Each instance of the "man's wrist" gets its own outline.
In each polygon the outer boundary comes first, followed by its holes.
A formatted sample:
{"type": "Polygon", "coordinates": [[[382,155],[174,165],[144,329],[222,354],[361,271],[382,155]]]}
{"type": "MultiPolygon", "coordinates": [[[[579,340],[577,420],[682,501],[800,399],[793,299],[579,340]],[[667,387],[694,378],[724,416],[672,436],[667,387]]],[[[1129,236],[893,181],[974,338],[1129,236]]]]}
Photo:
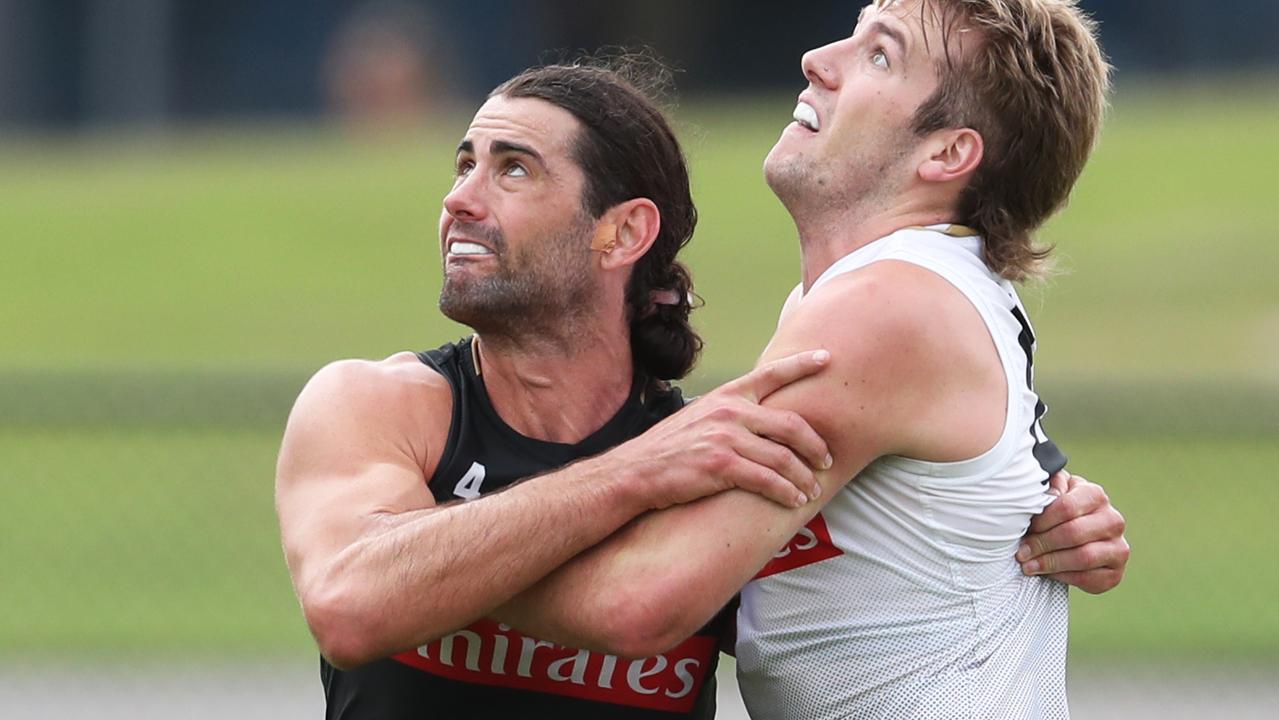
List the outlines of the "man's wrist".
{"type": "Polygon", "coordinates": [[[579,481],[588,483],[600,493],[599,499],[607,508],[613,508],[626,515],[625,522],[656,507],[656,501],[651,495],[651,484],[645,481],[644,473],[638,469],[635,463],[623,461],[612,457],[612,452],[586,459],[574,464],[573,469],[580,476],[579,481]]]}

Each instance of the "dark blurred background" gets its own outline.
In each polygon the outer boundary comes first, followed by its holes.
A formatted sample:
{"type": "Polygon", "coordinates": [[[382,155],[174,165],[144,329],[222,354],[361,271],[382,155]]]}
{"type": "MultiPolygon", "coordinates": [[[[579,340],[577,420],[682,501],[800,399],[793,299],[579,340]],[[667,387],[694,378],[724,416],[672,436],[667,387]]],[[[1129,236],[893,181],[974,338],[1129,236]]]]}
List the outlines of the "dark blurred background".
{"type": "MultiPolygon", "coordinates": [[[[649,45],[684,71],[678,81],[682,92],[748,92],[796,85],[796,61],[811,44],[814,27],[826,28],[830,40],[851,27],[859,3],[837,0],[782,3],[729,0],[651,0],[639,4],[581,0],[235,0],[0,0],[0,125],[41,130],[136,124],[145,126],[252,116],[305,117],[333,108],[389,104],[399,113],[449,97],[474,99],[515,72],[543,58],[548,50],[590,48],[608,44],[649,45]],[[408,88],[421,97],[402,97],[408,88]]],[[[1269,68],[1279,64],[1279,4],[1271,0],[1242,0],[1211,4],[1189,0],[1085,0],[1082,4],[1102,22],[1104,44],[1125,79],[1172,72],[1181,75],[1269,68]]]]}

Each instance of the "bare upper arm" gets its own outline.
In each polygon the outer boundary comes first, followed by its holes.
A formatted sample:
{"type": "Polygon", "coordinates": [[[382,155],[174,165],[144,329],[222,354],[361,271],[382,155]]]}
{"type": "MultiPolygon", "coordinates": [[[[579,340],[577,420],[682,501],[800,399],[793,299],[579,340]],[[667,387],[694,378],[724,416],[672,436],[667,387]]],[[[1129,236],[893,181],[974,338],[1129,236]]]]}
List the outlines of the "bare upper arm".
{"type": "Polygon", "coordinates": [[[767,401],[799,411],[832,447],[837,470],[844,458],[850,460],[854,473],[875,457],[892,454],[940,463],[977,457],[998,442],[1006,416],[1007,384],[997,350],[979,313],[958,289],[930,270],[902,261],[883,261],[836,279],[798,302],[765,351],[760,362],[821,345],[833,352],[830,371],[783,389],[767,401]]]}
{"type": "Polygon", "coordinates": [[[446,439],[451,418],[452,397],[447,381],[407,352],[378,362],[352,360],[333,363],[317,372],[300,394],[288,420],[277,465],[276,505],[286,557],[295,585],[300,593],[321,566],[357,540],[378,532],[400,514],[435,506],[426,483],[446,439]]]}
{"type": "Polygon", "coordinates": [[[929,285],[928,278],[914,276],[914,268],[876,267],[876,272],[851,274],[794,304],[761,359],[760,364],[801,351],[825,348],[831,352],[831,363],[823,372],[790,385],[762,400],[768,406],[796,411],[818,431],[831,447],[835,465],[818,475],[823,492],[820,499],[794,511],[744,491],[734,490],[642,517],[610,540],[610,546],[597,551],[603,561],[611,551],[626,557],[627,568],[619,573],[642,578],[655,589],[642,594],[664,604],[690,587],[705,588],[711,597],[702,614],[728,599],[847,483],[869,463],[885,455],[923,450],[915,424],[955,382],[946,347],[954,342],[953,332],[972,331],[972,326],[953,328],[955,317],[936,308],[936,301],[953,302],[942,287],[929,285]]]}
{"type": "Polygon", "coordinates": [[[608,542],[581,556],[570,566],[576,585],[546,586],[545,593],[560,595],[578,588],[603,588],[645,608],[640,613],[663,638],[654,647],[677,641],[694,631],[738,591],[851,478],[873,459],[894,450],[899,439],[890,420],[900,413],[894,379],[909,371],[892,363],[916,329],[898,327],[892,313],[871,311],[864,303],[877,301],[878,284],[837,286],[824,298],[810,297],[793,305],[760,363],[805,350],[830,349],[831,364],[819,374],[797,382],[764,399],[765,404],[797,412],[825,437],[835,458],[833,469],[817,473],[823,491],[820,499],[795,510],[741,490],[733,490],[643,516],[611,537],[608,542]],[[848,302],[859,311],[846,311],[848,302]]]}
{"type": "MultiPolygon", "coordinates": [[[[685,638],[711,617],[850,480],[875,458],[890,454],[931,452],[917,426],[923,417],[929,425],[941,424],[938,399],[955,393],[970,368],[965,335],[975,332],[989,344],[979,317],[963,298],[946,294],[956,290],[928,271],[899,263],[877,263],[872,272],[851,273],[792,304],[760,363],[798,352],[826,348],[832,353],[829,366],[817,375],[793,383],[763,400],[766,405],[796,412],[812,425],[830,445],[835,465],[818,474],[822,498],[791,510],[739,489],[644,515],[540,584],[536,591],[551,599],[591,592],[618,598],[644,620],[652,640],[645,650],[657,652],[685,638]]],[[[617,607],[617,602],[605,601],[600,607],[617,607]]]]}

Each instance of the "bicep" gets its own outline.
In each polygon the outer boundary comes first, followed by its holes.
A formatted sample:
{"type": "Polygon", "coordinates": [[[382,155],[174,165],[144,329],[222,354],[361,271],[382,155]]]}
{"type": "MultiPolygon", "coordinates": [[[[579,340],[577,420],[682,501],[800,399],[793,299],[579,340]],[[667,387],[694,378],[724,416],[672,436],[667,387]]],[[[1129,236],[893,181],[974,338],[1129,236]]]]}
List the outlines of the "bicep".
{"type": "Polygon", "coordinates": [[[917,328],[902,317],[908,313],[876,283],[852,277],[837,280],[810,295],[789,313],[760,358],[761,364],[801,351],[824,348],[832,355],[827,370],[784,387],[761,401],[767,406],[798,412],[829,445],[835,462],[833,471],[823,484],[823,489],[836,490],[876,458],[898,452],[905,444],[920,399],[930,394],[920,389],[920,379],[932,375],[921,370],[917,328]]]}
{"type": "Polygon", "coordinates": [[[314,569],[360,539],[376,533],[395,517],[435,506],[426,484],[417,447],[408,439],[401,419],[392,412],[371,412],[370,403],[377,405],[377,398],[362,397],[340,378],[317,376],[301,394],[288,421],[277,466],[276,503],[284,549],[295,584],[310,574],[314,569]]]}
{"type": "Polygon", "coordinates": [[[793,305],[759,361],[759,365],[800,352],[824,348],[831,352],[830,365],[821,372],[790,384],[760,400],[764,405],[797,413],[821,435],[831,449],[834,462],[829,470],[817,472],[822,497],[798,509],[785,508],[743,490],[733,490],[642,517],[609,542],[631,547],[632,561],[641,571],[661,575],[668,566],[681,567],[679,582],[709,581],[716,586],[721,605],[778,551],[853,477],[876,458],[889,452],[897,440],[902,405],[895,393],[902,372],[910,372],[910,364],[898,357],[903,345],[878,312],[848,312],[847,307],[867,307],[868,298],[827,291],[793,305]]]}
{"type": "Polygon", "coordinates": [[[616,599],[652,606],[655,625],[670,624],[690,633],[713,615],[781,549],[862,468],[885,451],[886,436],[877,432],[885,413],[882,389],[892,384],[872,378],[863,382],[885,343],[855,343],[856,322],[831,330],[828,316],[819,320],[812,312],[822,304],[807,301],[794,307],[761,359],[762,363],[798,352],[826,347],[832,354],[831,366],[816,375],[800,380],[763,399],[764,404],[796,412],[813,426],[832,448],[834,467],[816,474],[823,491],[820,498],[797,509],[786,508],[744,490],[732,490],[640,517],[548,578],[536,590],[539,602],[550,604],[557,598],[607,596],[599,605],[604,608],[617,607],[616,599]]]}

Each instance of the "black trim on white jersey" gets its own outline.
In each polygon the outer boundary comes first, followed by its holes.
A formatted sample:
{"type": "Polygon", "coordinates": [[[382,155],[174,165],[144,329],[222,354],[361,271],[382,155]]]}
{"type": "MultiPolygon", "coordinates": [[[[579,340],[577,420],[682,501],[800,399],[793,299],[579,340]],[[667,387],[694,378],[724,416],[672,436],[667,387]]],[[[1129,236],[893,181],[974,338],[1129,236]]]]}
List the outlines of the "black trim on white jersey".
{"type": "MultiPolygon", "coordinates": [[[[1037,400],[1033,420],[1029,431],[1034,439],[1033,454],[1040,466],[1050,477],[1065,467],[1068,461],[1067,457],[1051,439],[1043,431],[1041,420],[1048,410],[1047,406],[1035,391],[1033,381],[1033,354],[1035,339],[1031,326],[1019,307],[1015,306],[1010,310],[1021,326],[1018,341],[1026,356],[1026,381],[1028,389],[1035,394],[1037,400]]],[[[1049,481],[1046,477],[1043,482],[1046,486],[1049,481]]]]}

